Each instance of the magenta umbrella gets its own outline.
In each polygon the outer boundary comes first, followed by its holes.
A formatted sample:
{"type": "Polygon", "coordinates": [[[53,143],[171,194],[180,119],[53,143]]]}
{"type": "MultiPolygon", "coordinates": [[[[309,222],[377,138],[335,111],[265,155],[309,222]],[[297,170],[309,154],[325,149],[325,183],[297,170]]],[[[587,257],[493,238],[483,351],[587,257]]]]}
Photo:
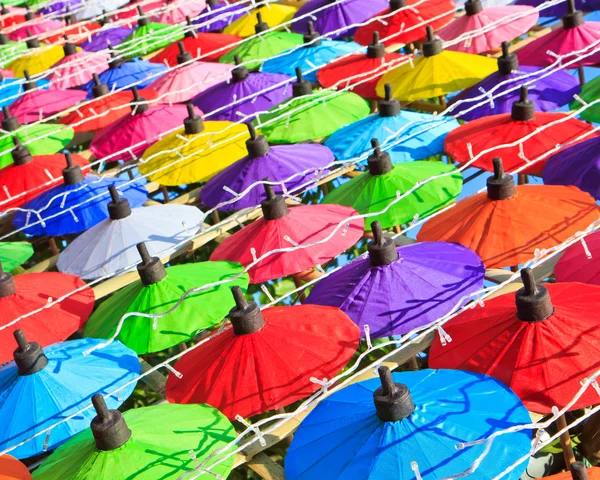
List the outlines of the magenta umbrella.
{"type": "Polygon", "coordinates": [[[165,0],[165,8],[161,8],[158,12],[152,16],[152,21],[159,23],[176,25],[185,22],[186,22],[186,17],[194,18],[204,11],[206,7],[206,0],[165,0]]]}

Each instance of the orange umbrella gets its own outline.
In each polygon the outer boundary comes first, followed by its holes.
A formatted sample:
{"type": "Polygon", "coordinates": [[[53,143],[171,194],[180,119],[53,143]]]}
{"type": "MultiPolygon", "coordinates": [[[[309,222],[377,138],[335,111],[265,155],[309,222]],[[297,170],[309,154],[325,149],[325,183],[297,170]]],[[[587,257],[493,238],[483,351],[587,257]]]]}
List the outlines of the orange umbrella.
{"type": "Polygon", "coordinates": [[[546,477],[538,479],[536,480],[600,480],[600,468],[594,467],[586,469],[582,462],[574,462],[571,466],[571,471],[569,471],[546,477]]]}
{"type": "Polygon", "coordinates": [[[487,268],[518,265],[535,257],[535,249],[545,249],[555,246],[589,225],[600,217],[600,210],[591,196],[575,187],[535,185],[515,186],[513,177],[504,173],[501,159],[493,158],[494,176],[487,179],[487,192],[479,193],[457,203],[455,207],[428,221],[424,224],[417,237],[419,241],[443,241],[459,243],[475,251],[483,261],[487,268]]]}
{"type": "Polygon", "coordinates": [[[8,455],[2,455],[0,458],[0,480],[31,480],[32,476],[26,466],[18,460],[8,455]]]}

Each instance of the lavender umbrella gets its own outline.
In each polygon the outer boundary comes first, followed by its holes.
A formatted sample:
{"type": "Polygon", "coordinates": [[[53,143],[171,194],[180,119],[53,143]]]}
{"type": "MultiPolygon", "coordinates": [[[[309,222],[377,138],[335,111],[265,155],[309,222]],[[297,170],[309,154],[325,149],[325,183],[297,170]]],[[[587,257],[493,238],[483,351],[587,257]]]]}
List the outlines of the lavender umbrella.
{"type": "Polygon", "coordinates": [[[243,15],[245,15],[248,9],[244,4],[236,3],[231,4],[219,2],[218,0],[206,0],[206,9],[193,23],[199,25],[198,32],[214,32],[221,31],[227,26],[243,15]]]}
{"type": "MultiPolygon", "coordinates": [[[[220,172],[206,183],[201,191],[201,199],[204,204],[212,208],[233,198],[233,194],[224,189],[225,186],[236,193],[242,193],[255,182],[268,178],[272,181],[286,181],[285,186],[287,191],[304,184],[315,178],[315,172],[319,169],[323,172],[329,172],[324,168],[334,161],[333,153],[326,147],[320,144],[307,144],[285,145],[270,147],[264,136],[257,136],[253,126],[250,122],[248,126],[250,133],[251,139],[246,141],[248,155],[244,157],[220,172]],[[287,179],[295,174],[303,172],[309,169],[316,169],[307,173],[298,175],[288,181],[287,179]]],[[[223,211],[235,211],[250,207],[255,207],[267,198],[264,188],[258,184],[243,197],[235,202],[219,207],[223,211]]],[[[273,189],[277,195],[285,192],[280,185],[274,185],[273,189]]]]}
{"type": "MultiPolygon", "coordinates": [[[[546,8],[540,11],[540,17],[561,17],[567,13],[567,3],[563,2],[546,8]]],[[[584,12],[592,12],[600,9],[600,0],[575,0],[575,9],[584,12]]],[[[518,0],[513,4],[518,5],[522,5],[537,6],[545,2],[545,0],[518,0]]]]}
{"type": "Polygon", "coordinates": [[[110,27],[108,28],[104,28],[94,33],[91,37],[80,44],[80,47],[89,52],[96,52],[107,49],[111,46],[114,46],[119,44],[133,32],[133,29],[124,27],[110,27]]]}
{"type": "Polygon", "coordinates": [[[262,73],[249,73],[245,66],[240,65],[240,57],[236,55],[235,60],[237,67],[232,70],[232,78],[230,82],[221,83],[206,90],[193,98],[191,103],[207,114],[217,109],[225,107],[214,114],[206,116],[211,120],[222,120],[238,122],[246,116],[252,116],[256,113],[266,111],[272,107],[292,97],[292,86],[293,78],[285,74],[262,73]]]}
{"type": "Polygon", "coordinates": [[[372,337],[381,337],[404,334],[418,327],[426,325],[451,311],[462,297],[482,288],[485,269],[481,260],[472,250],[457,244],[441,242],[421,243],[397,248],[392,240],[384,238],[379,222],[373,222],[371,226],[375,240],[368,244],[369,257],[360,257],[316,284],[305,303],[339,307],[360,327],[364,336],[364,325],[368,323],[372,337]]]}
{"type": "MultiPolygon", "coordinates": [[[[465,90],[451,100],[450,105],[456,104],[460,100],[472,99],[481,96],[483,92],[488,92],[498,85],[505,81],[500,87],[495,89],[493,103],[489,101],[482,105],[461,115],[459,119],[468,121],[491,115],[511,113],[513,103],[520,100],[520,91],[518,87],[527,81],[536,80],[533,84],[529,86],[529,98],[534,102],[537,111],[548,112],[567,104],[573,100],[573,96],[581,92],[580,82],[573,76],[564,70],[557,70],[542,78],[537,78],[543,74],[541,67],[526,66],[520,67],[516,54],[508,52],[508,42],[502,42],[503,55],[498,58],[498,71],[490,75],[475,85],[465,90]],[[496,94],[512,89],[510,93],[496,98],[496,94]],[[540,75],[530,75],[540,71],[540,75]]],[[[451,112],[455,114],[467,110],[482,100],[462,103],[451,112]]]]}

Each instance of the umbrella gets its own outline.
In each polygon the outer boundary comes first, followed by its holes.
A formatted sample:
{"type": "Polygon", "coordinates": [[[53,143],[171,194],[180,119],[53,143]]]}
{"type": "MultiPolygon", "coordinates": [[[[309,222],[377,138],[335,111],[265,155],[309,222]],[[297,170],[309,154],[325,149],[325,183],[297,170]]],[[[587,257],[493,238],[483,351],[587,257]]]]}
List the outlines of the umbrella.
{"type": "Polygon", "coordinates": [[[225,260],[232,261],[248,266],[263,255],[273,250],[317,243],[309,246],[267,256],[249,269],[250,283],[256,284],[302,272],[329,261],[355,244],[362,235],[364,224],[363,219],[346,220],[358,213],[351,208],[335,205],[310,205],[288,208],[282,196],[275,196],[271,186],[265,183],[266,199],[261,202],[263,217],[227,238],[214,250],[210,258],[214,261],[225,260]]]}
{"type": "Polygon", "coordinates": [[[502,114],[479,118],[463,125],[449,133],[445,140],[445,150],[455,161],[489,171],[493,171],[492,159],[500,154],[507,159],[505,166],[509,171],[526,166],[520,173],[540,175],[548,158],[547,152],[553,150],[558,145],[568,145],[596,135],[592,126],[575,118],[569,118],[567,113],[557,113],[535,112],[535,103],[528,98],[528,87],[523,85],[520,90],[520,99],[514,102],[511,114],[502,114]],[[540,128],[544,129],[531,135],[540,128]],[[503,146],[517,143],[515,146],[503,146]],[[473,162],[475,156],[480,156],[473,162]]]}
{"type": "MultiPolygon", "coordinates": [[[[579,96],[586,104],[594,101],[600,98],[600,81],[594,78],[584,84],[581,88],[581,92],[579,96]]],[[[579,116],[583,119],[590,122],[600,122],[600,105],[597,103],[591,105],[579,113],[579,116]]],[[[575,98],[569,106],[571,110],[580,110],[585,104],[576,99],[575,98]]]]}
{"type": "Polygon", "coordinates": [[[465,7],[465,15],[458,17],[436,33],[444,41],[453,41],[458,39],[462,41],[448,47],[448,50],[475,54],[487,52],[499,47],[503,41],[510,41],[526,33],[538,22],[539,12],[530,6],[500,6],[484,8],[481,0],[467,0],[465,7]],[[475,36],[463,40],[465,33],[476,32],[475,36]]]}
{"type": "MultiPolygon", "coordinates": [[[[4,76],[0,76],[0,107],[7,106],[16,101],[25,92],[24,87],[28,82],[23,82],[23,78],[7,78],[4,76]]],[[[38,90],[50,88],[50,81],[43,79],[37,79],[36,81],[38,90]]]]}
{"type": "MultiPolygon", "coordinates": [[[[178,127],[184,119],[187,112],[186,105],[157,105],[149,107],[145,99],[139,96],[137,88],[133,87],[133,94],[134,100],[131,104],[132,115],[126,115],[98,132],[93,139],[90,145],[90,149],[97,158],[110,157],[108,161],[130,160],[139,156],[151,145],[168,132],[178,127]]],[[[203,113],[196,109],[197,114],[203,113]]]]}
{"type": "Polygon", "coordinates": [[[379,32],[373,32],[373,43],[367,45],[367,54],[357,54],[337,59],[317,71],[317,80],[324,88],[346,88],[356,84],[347,90],[367,99],[379,99],[376,89],[376,85],[383,74],[387,71],[389,66],[399,63],[406,56],[396,53],[386,53],[384,44],[379,42],[379,32]]]}
{"type": "Polygon", "coordinates": [[[177,57],[178,66],[169,71],[148,86],[159,94],[158,103],[169,104],[187,102],[210,87],[228,81],[231,77],[231,70],[233,66],[214,62],[195,61],[191,53],[186,51],[182,42],[178,42],[180,53],[177,57]]]}
{"type": "Polygon", "coordinates": [[[77,38],[77,43],[83,40],[84,37],[101,28],[101,23],[87,22],[77,23],[72,13],[63,17],[64,26],[52,35],[44,37],[47,43],[59,43],[60,41],[65,35],[77,38]]]}
{"type": "MultiPolygon", "coordinates": [[[[540,11],[540,16],[545,17],[560,17],[565,14],[565,3],[561,2],[551,6],[547,6],[540,11]]],[[[575,8],[583,12],[594,12],[600,8],[600,2],[597,0],[575,0],[575,8]]],[[[545,2],[542,0],[516,0],[513,4],[520,5],[528,5],[536,7],[545,2]]]]}
{"type": "MultiPolygon", "coordinates": [[[[515,394],[494,378],[461,371],[429,369],[411,372],[391,373],[388,367],[383,366],[378,368],[380,379],[373,379],[351,385],[324,399],[303,421],[296,433],[286,456],[285,475],[288,480],[323,478],[333,480],[345,478],[350,471],[354,480],[372,480],[384,478],[422,478],[428,480],[446,478],[459,474],[471,466],[486,449],[486,442],[472,443],[486,438],[495,432],[518,425],[532,423],[529,414],[515,394]],[[457,448],[458,444],[469,442],[469,448],[457,448]]],[[[531,433],[525,429],[496,437],[476,470],[468,475],[474,479],[489,479],[501,473],[516,458],[529,453],[531,446],[531,433]]],[[[527,464],[522,463],[502,478],[509,480],[517,480],[525,470],[527,464]]]]}
{"type": "Polygon", "coordinates": [[[310,305],[274,307],[261,311],[255,302],[247,302],[239,286],[232,289],[237,305],[228,312],[232,327],[215,336],[207,343],[179,360],[173,368],[184,376],[169,375],[165,391],[167,400],[174,403],[207,403],[213,405],[231,420],[237,415],[248,417],[289,405],[308,396],[319,388],[319,384],[311,382],[310,378],[332,378],[343,368],[356,352],[359,339],[359,329],[337,308],[310,305]]]}
{"type": "Polygon", "coordinates": [[[211,120],[225,120],[233,122],[238,122],[246,117],[253,116],[255,113],[265,111],[289,98],[292,93],[290,86],[292,78],[286,75],[256,72],[249,72],[245,66],[240,65],[241,61],[237,54],[234,59],[237,66],[231,70],[231,81],[218,84],[206,90],[192,100],[192,104],[199,108],[204,112],[211,112],[210,116],[211,120]]]}
{"type": "Polygon", "coordinates": [[[368,170],[333,190],[321,200],[321,203],[342,205],[351,207],[361,214],[370,214],[370,218],[379,222],[385,229],[408,223],[417,217],[424,218],[443,208],[454,200],[461,193],[463,181],[462,175],[452,166],[440,162],[418,161],[393,165],[389,154],[381,151],[377,139],[372,140],[374,152],[368,159],[368,170]],[[396,202],[397,197],[412,189],[422,183],[424,184],[401,200],[396,202]],[[429,178],[444,175],[429,182],[429,178]],[[387,208],[384,213],[377,213],[387,208]]]}
{"type": "Polygon", "coordinates": [[[110,46],[119,44],[133,32],[133,29],[125,27],[116,27],[108,25],[101,30],[95,32],[87,39],[78,45],[84,50],[90,52],[99,52],[108,49],[110,46]]]}
{"type": "Polygon", "coordinates": [[[519,66],[518,59],[515,53],[509,53],[509,46],[507,42],[502,42],[503,55],[498,58],[498,71],[493,73],[475,85],[463,91],[451,99],[450,106],[460,102],[459,106],[453,110],[457,112],[470,111],[460,114],[460,119],[470,121],[490,115],[507,113],[511,113],[513,103],[519,99],[519,89],[514,89],[525,81],[533,82],[528,88],[528,96],[534,103],[538,111],[549,112],[569,103],[575,95],[580,94],[581,88],[577,79],[567,72],[562,70],[552,70],[547,72],[538,67],[530,66],[519,66]],[[471,108],[481,101],[482,95],[487,92],[495,94],[493,100],[475,108],[471,108]]]}
{"type": "Polygon", "coordinates": [[[205,0],[165,0],[164,4],[164,8],[159,9],[158,12],[152,15],[152,20],[159,23],[176,25],[185,22],[186,18],[195,17],[202,13],[206,9],[206,4],[205,0]]]}
{"type": "MultiPolygon", "coordinates": [[[[13,354],[14,359],[0,369],[0,418],[5,427],[0,434],[0,448],[4,449],[18,444],[36,433],[77,412],[88,403],[93,395],[100,392],[106,394],[134,380],[140,372],[140,364],[134,352],[125,347],[119,342],[115,342],[100,351],[96,351],[87,356],[82,353],[90,348],[98,345],[101,341],[90,339],[80,339],[53,344],[43,350],[38,343],[28,341],[20,329],[13,332],[18,347],[13,354]]],[[[94,414],[88,409],[75,417],[52,428],[48,436],[40,435],[12,451],[17,458],[27,458],[51,450],[86,428],[94,414]]],[[[108,397],[109,405],[117,409],[132,393],[136,382],[124,387],[119,393],[108,397]]]]}
{"type": "MultiPolygon", "coordinates": [[[[531,412],[550,413],[554,407],[564,408],[581,387],[580,379],[592,375],[600,366],[593,345],[598,341],[597,324],[597,303],[600,299],[600,287],[576,283],[536,285],[532,269],[525,268],[521,273],[524,286],[515,294],[506,294],[487,301],[482,309],[467,310],[443,326],[452,341],[443,346],[438,338],[434,339],[429,356],[429,365],[434,368],[445,368],[464,369],[494,376],[512,389],[531,412]]],[[[574,410],[597,403],[597,393],[592,389],[585,392],[568,410],[574,410]]]]}
{"type": "Polygon", "coordinates": [[[408,333],[417,327],[425,326],[452,311],[461,301],[462,297],[482,289],[485,269],[481,261],[474,252],[458,244],[441,242],[423,243],[397,247],[392,240],[384,237],[379,223],[375,221],[371,225],[375,240],[368,243],[368,257],[356,259],[315,284],[305,303],[338,307],[352,319],[364,333],[365,324],[370,326],[370,335],[376,338],[408,333]]]}
{"type": "Polygon", "coordinates": [[[267,113],[259,114],[255,124],[270,143],[278,144],[285,143],[296,143],[309,140],[316,140],[331,135],[340,128],[366,117],[370,110],[367,102],[354,93],[323,90],[313,92],[311,82],[303,79],[300,69],[296,68],[297,82],[293,82],[293,98],[273,107],[267,113]]]}
{"type": "Polygon", "coordinates": [[[426,222],[417,235],[418,241],[446,241],[459,243],[475,251],[482,259],[487,268],[513,266],[526,262],[534,258],[536,250],[554,247],[599,218],[599,211],[592,197],[574,187],[522,185],[515,187],[513,177],[504,173],[501,160],[497,157],[494,161],[494,176],[487,179],[487,192],[479,193],[457,203],[455,207],[426,222]]]}
{"type": "Polygon", "coordinates": [[[460,125],[454,118],[435,116],[428,114],[401,110],[400,103],[392,98],[391,85],[387,84],[385,88],[385,99],[378,101],[378,113],[366,117],[339,129],[326,140],[325,145],[330,148],[337,159],[352,159],[358,157],[371,150],[371,138],[385,138],[384,145],[389,142],[396,144],[389,147],[389,153],[394,163],[405,161],[419,160],[443,153],[444,149],[444,139],[448,133],[460,125]],[[397,136],[406,138],[399,142],[397,136]]]}
{"type": "Polygon", "coordinates": [[[134,19],[128,23],[124,23],[129,27],[137,26],[137,20],[135,17],[141,16],[140,11],[141,7],[143,6],[147,12],[154,12],[164,7],[164,1],[160,0],[149,1],[145,0],[130,0],[129,4],[120,9],[111,16],[111,20],[123,24],[122,20],[134,19]]]}
{"type": "MultiPolygon", "coordinates": [[[[27,147],[21,144],[17,137],[14,137],[15,147],[11,153],[13,163],[0,170],[0,183],[3,187],[0,191],[0,211],[6,211],[12,208],[19,207],[63,181],[62,173],[63,167],[63,154],[33,156],[27,147]]],[[[74,165],[81,167],[89,167],[89,162],[79,155],[71,155],[71,159],[74,165]]]]}
{"type": "Polygon", "coordinates": [[[192,469],[195,465],[189,452],[194,452],[194,460],[200,461],[210,456],[212,461],[219,461],[210,471],[225,479],[233,468],[234,455],[220,462],[215,452],[226,447],[236,436],[233,426],[220,412],[208,405],[160,405],[130,410],[122,414],[117,410],[108,410],[102,395],[98,394],[91,398],[97,415],[91,422],[91,428],[76,435],[50,455],[35,472],[35,480],[55,480],[91,478],[134,478],[141,480],[176,478],[192,469]]]}
{"type": "Polygon", "coordinates": [[[36,13],[46,16],[55,17],[59,15],[66,15],[67,18],[74,18],[72,13],[71,15],[71,10],[77,10],[81,7],[84,2],[83,0],[57,0],[59,1],[45,2],[37,2],[42,4],[41,8],[38,9],[36,13]],[[56,14],[58,15],[51,15],[56,14]]]}
{"type": "MultiPolygon", "coordinates": [[[[20,56],[29,49],[26,42],[14,42],[9,40],[8,36],[4,33],[0,32],[0,66],[5,67],[9,63],[20,56]]],[[[15,75],[13,74],[11,77],[15,75]]]]}
{"type": "Polygon", "coordinates": [[[122,196],[126,198],[133,207],[141,207],[147,201],[148,195],[147,190],[139,183],[117,179],[112,177],[100,177],[93,175],[83,175],[82,170],[78,165],[73,165],[70,154],[66,154],[66,168],[62,169],[63,182],[47,191],[40,194],[25,204],[14,214],[13,225],[17,228],[24,229],[24,233],[34,236],[56,236],[80,233],[108,218],[108,212],[106,208],[106,201],[108,196],[107,187],[112,186],[118,188],[122,196]]]}
{"type": "Polygon", "coordinates": [[[376,31],[384,39],[383,43],[387,46],[398,44],[407,44],[419,41],[426,35],[424,25],[430,25],[435,31],[453,20],[456,10],[456,5],[450,0],[430,0],[426,2],[420,2],[417,6],[411,7],[419,0],[390,0],[389,7],[373,15],[382,18],[368,23],[359,27],[354,34],[354,41],[362,45],[368,45],[376,31]]]}
{"type": "Polygon", "coordinates": [[[64,52],[62,46],[56,45],[41,45],[39,41],[35,36],[26,40],[27,50],[21,53],[21,55],[8,63],[7,68],[14,72],[15,77],[23,77],[26,69],[32,75],[36,75],[41,73],[50,68],[64,57],[64,52]]]}
{"type": "Polygon", "coordinates": [[[308,22],[308,33],[304,35],[305,48],[298,48],[294,49],[289,52],[268,60],[264,63],[261,69],[262,72],[286,74],[292,76],[295,74],[295,69],[299,67],[302,71],[313,70],[304,77],[313,83],[317,83],[317,70],[325,66],[338,57],[345,56],[364,50],[357,43],[338,41],[326,39],[319,39],[320,34],[314,31],[312,22],[308,22]]]}
{"type": "Polygon", "coordinates": [[[470,87],[495,71],[496,64],[493,58],[452,51],[442,49],[441,41],[434,38],[433,30],[428,25],[427,30],[427,40],[422,47],[422,55],[413,60],[393,68],[383,75],[377,84],[376,92],[382,97],[384,96],[384,85],[388,83],[392,85],[394,97],[400,100],[411,101],[433,98],[470,87]]]}
{"type": "Polygon", "coordinates": [[[64,23],[58,20],[46,19],[39,19],[34,23],[30,23],[11,31],[8,35],[10,40],[17,41],[25,40],[33,36],[37,36],[42,35],[48,32],[52,32],[64,28],[64,23]]]}
{"type": "Polygon", "coordinates": [[[9,272],[13,270],[25,262],[33,255],[34,251],[33,247],[29,243],[23,242],[0,242],[0,264],[9,272]]]}
{"type": "Polygon", "coordinates": [[[256,14],[258,21],[255,27],[256,36],[236,46],[223,55],[218,62],[233,64],[236,54],[248,69],[259,69],[264,61],[285,51],[299,46],[303,44],[303,36],[292,33],[272,31],[266,31],[270,29],[269,25],[261,20],[261,12],[256,14]]]}
{"type": "Polygon", "coordinates": [[[249,15],[242,15],[224,28],[224,33],[228,34],[237,35],[243,37],[249,37],[255,35],[255,21],[268,23],[270,26],[275,27],[285,23],[288,25],[299,8],[293,6],[273,3],[274,4],[263,4],[247,13],[249,15]]]}
{"type": "Polygon", "coordinates": [[[600,480],[600,468],[596,467],[588,468],[586,469],[583,462],[574,462],[569,465],[569,471],[545,477],[543,477],[547,480],[600,480]]]}
{"type": "Polygon", "coordinates": [[[196,207],[172,204],[131,209],[128,201],[124,198],[120,198],[115,186],[109,188],[113,200],[108,204],[109,218],[97,224],[79,236],[60,254],[57,264],[59,271],[76,274],[85,279],[95,279],[118,272],[125,268],[132,268],[138,261],[135,245],[141,242],[146,242],[148,250],[152,255],[167,256],[196,233],[202,222],[202,214],[196,207]]]}
{"type": "Polygon", "coordinates": [[[174,186],[205,181],[246,154],[245,142],[249,137],[244,125],[221,121],[209,122],[204,123],[201,117],[196,114],[192,105],[187,104],[188,116],[184,121],[184,128],[176,131],[164,137],[146,150],[142,159],[138,166],[140,172],[149,179],[164,185],[174,186]]]}
{"type": "Polygon", "coordinates": [[[248,7],[241,3],[236,3],[222,2],[218,0],[206,0],[206,10],[192,22],[198,26],[198,32],[216,32],[221,31],[241,16],[248,14],[248,7]]]}
{"type": "MultiPolygon", "coordinates": [[[[100,305],[86,324],[84,332],[86,336],[101,338],[112,338],[123,315],[133,312],[148,314],[164,313],[175,306],[187,291],[205,285],[227,280],[227,286],[238,285],[245,291],[248,285],[248,278],[239,264],[224,262],[202,262],[165,268],[158,257],[150,257],[144,243],[139,243],[137,247],[143,260],[137,268],[140,279],[125,287],[100,305]]],[[[124,322],[117,339],[139,354],[157,352],[190,340],[201,330],[208,329],[221,322],[234,303],[228,288],[223,284],[188,296],[171,314],[155,319],[134,316],[127,318],[124,322]]]]}
{"type": "MultiPolygon", "coordinates": [[[[94,292],[78,277],[55,272],[35,273],[13,276],[3,271],[0,263],[0,326],[6,325],[23,315],[28,314],[35,310],[41,310],[20,320],[13,326],[22,330],[28,336],[35,339],[42,347],[65,339],[81,328],[91,313],[94,305],[94,292]],[[73,292],[77,291],[60,302],[48,306],[48,303],[73,292]]],[[[10,361],[14,347],[11,327],[0,329],[0,364],[10,361]]]]}
{"type": "Polygon", "coordinates": [[[558,282],[579,282],[596,285],[600,285],[600,268],[598,268],[598,258],[600,258],[600,233],[596,232],[584,238],[582,242],[575,243],[568,248],[560,258],[554,269],[555,277],[558,282]]]}
{"type": "Polygon", "coordinates": [[[26,466],[15,458],[5,454],[5,455],[0,456],[0,480],[31,480],[32,478],[31,474],[26,466]]]}
{"type": "Polygon", "coordinates": [[[101,2],[84,2],[82,8],[77,9],[76,14],[76,19],[79,20],[96,17],[102,16],[105,12],[115,10],[120,8],[129,2],[126,0],[104,0],[101,2]]]}
{"type": "MultiPolygon", "coordinates": [[[[269,146],[264,136],[257,135],[252,124],[248,124],[250,139],[246,141],[247,155],[223,170],[208,181],[203,187],[199,195],[204,205],[224,211],[234,211],[257,206],[267,197],[263,189],[256,185],[243,197],[226,205],[219,204],[233,199],[232,194],[224,189],[238,193],[244,192],[252,185],[267,177],[274,182],[280,182],[285,181],[285,191],[294,190],[315,180],[315,173],[322,175],[328,173],[327,167],[331,165],[334,159],[332,152],[326,147],[320,144],[306,144],[269,146]]],[[[284,194],[284,186],[274,184],[273,189],[276,194],[284,194]]]]}
{"type": "Polygon", "coordinates": [[[9,7],[3,6],[0,10],[0,27],[4,29],[26,22],[25,16],[28,12],[26,8],[14,7],[9,7]]]}

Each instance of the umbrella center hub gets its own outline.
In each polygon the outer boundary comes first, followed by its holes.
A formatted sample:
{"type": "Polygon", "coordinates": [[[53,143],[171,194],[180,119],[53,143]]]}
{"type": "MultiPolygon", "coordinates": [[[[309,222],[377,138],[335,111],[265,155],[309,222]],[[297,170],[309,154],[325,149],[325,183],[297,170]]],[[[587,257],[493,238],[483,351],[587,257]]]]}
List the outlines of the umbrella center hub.
{"type": "Polygon", "coordinates": [[[487,188],[488,198],[492,200],[506,200],[512,197],[516,194],[516,189],[513,176],[504,173],[501,177],[494,176],[487,178],[487,188]]]}
{"type": "Polygon", "coordinates": [[[373,394],[373,399],[376,409],[376,413],[379,419],[385,422],[397,422],[409,417],[414,412],[415,408],[409,389],[406,385],[398,383],[394,383],[394,390],[390,392],[383,386],[378,388],[373,394]]]}
{"type": "Polygon", "coordinates": [[[29,149],[23,145],[20,144],[14,148],[11,153],[13,160],[14,164],[18,166],[24,165],[30,163],[33,159],[33,158],[29,149]]]}
{"type": "Polygon", "coordinates": [[[242,65],[238,65],[231,71],[232,77],[232,82],[236,83],[244,80],[249,77],[249,72],[247,68],[246,67],[242,65]]]}
{"type": "Polygon", "coordinates": [[[247,302],[246,307],[237,306],[231,309],[229,315],[235,335],[245,335],[254,333],[262,329],[265,324],[265,320],[258,305],[253,302],[247,302]]]}
{"type": "Polygon", "coordinates": [[[246,141],[246,147],[248,152],[248,156],[252,158],[258,158],[267,155],[270,151],[270,147],[265,137],[261,135],[254,139],[250,139],[246,141]]]}
{"type": "Polygon", "coordinates": [[[537,285],[533,291],[528,291],[527,286],[517,290],[516,297],[517,317],[521,320],[527,322],[538,322],[547,319],[553,314],[554,310],[548,290],[543,286],[537,285]]]}
{"type": "Polygon", "coordinates": [[[570,29],[575,28],[581,26],[584,22],[583,15],[582,11],[577,10],[568,13],[562,17],[562,23],[564,29],[570,29]]]}
{"type": "Polygon", "coordinates": [[[125,444],[131,436],[131,431],[128,427],[120,412],[116,410],[109,410],[103,417],[95,416],[91,423],[91,429],[95,440],[96,446],[99,450],[106,451],[114,450],[125,444]]]}
{"type": "Polygon", "coordinates": [[[275,220],[282,218],[289,214],[289,211],[286,203],[283,197],[278,195],[271,199],[266,199],[261,202],[261,207],[263,214],[264,218],[268,221],[275,220]]]}
{"type": "Polygon", "coordinates": [[[393,165],[391,161],[390,155],[386,152],[377,151],[377,152],[369,157],[367,165],[368,165],[369,173],[374,176],[378,176],[383,175],[393,170],[393,165]]]}
{"type": "Polygon", "coordinates": [[[482,12],[483,8],[481,0],[468,0],[465,4],[465,11],[466,15],[470,16],[475,15],[482,12]]]}
{"type": "Polygon", "coordinates": [[[0,298],[4,298],[12,295],[16,293],[16,288],[15,284],[14,279],[8,272],[4,272],[0,276],[0,298]]]}
{"type": "Polygon", "coordinates": [[[367,58],[371,59],[375,59],[382,58],[385,56],[385,45],[382,43],[378,43],[374,44],[369,44],[367,47],[367,58]]]}
{"type": "Polygon", "coordinates": [[[394,11],[398,10],[407,6],[406,0],[390,0],[389,5],[390,11],[394,11]]]}

